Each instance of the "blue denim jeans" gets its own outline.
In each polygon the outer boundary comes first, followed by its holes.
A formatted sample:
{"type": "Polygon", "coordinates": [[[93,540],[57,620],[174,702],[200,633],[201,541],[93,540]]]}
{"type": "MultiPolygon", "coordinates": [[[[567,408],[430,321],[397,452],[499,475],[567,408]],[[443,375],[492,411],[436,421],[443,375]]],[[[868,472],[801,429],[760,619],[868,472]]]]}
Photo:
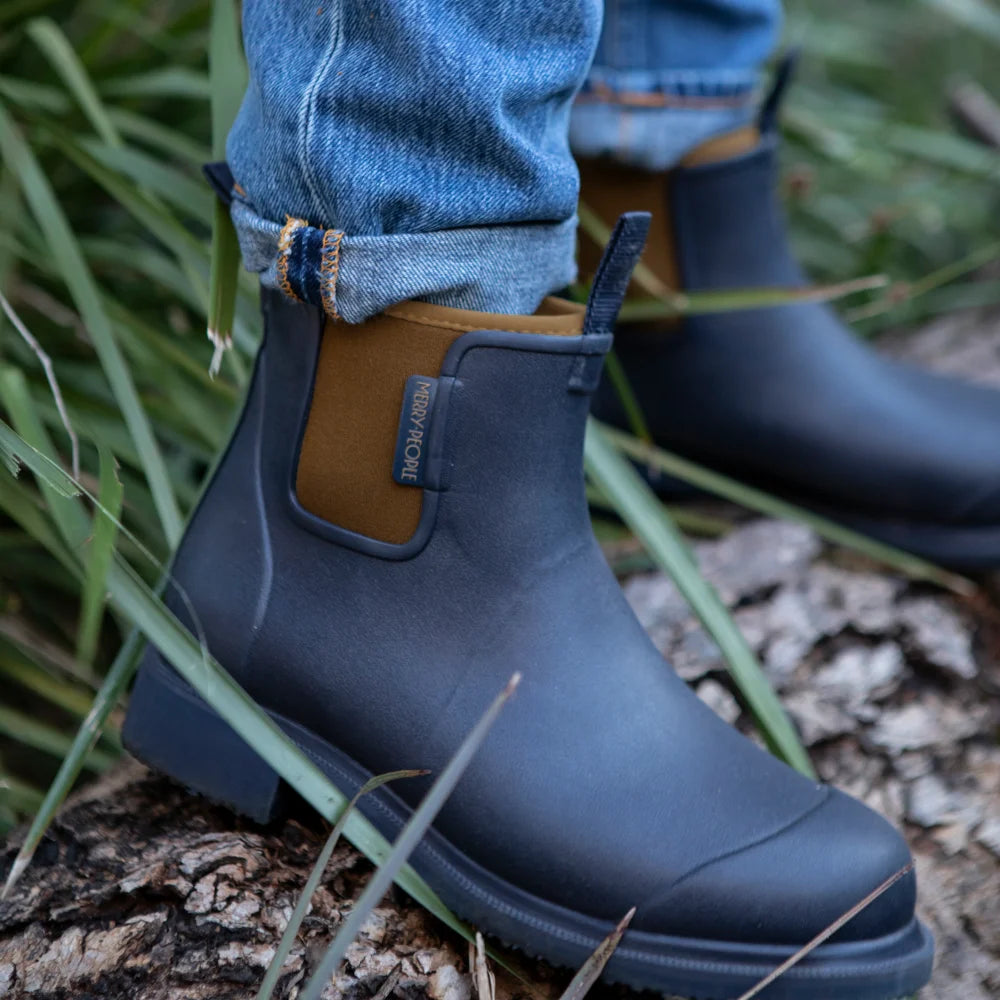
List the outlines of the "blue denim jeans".
{"type": "Polygon", "coordinates": [[[782,22],[781,0],[606,0],[603,28],[595,58],[571,116],[570,140],[577,156],[609,156],[621,162],[653,170],[666,170],[705,138],[743,126],[751,121],[761,67],[775,46],[782,22]]]}
{"type": "Polygon", "coordinates": [[[771,49],[780,19],[779,0],[607,0],[569,0],[244,0],[242,21],[251,81],[227,143],[227,157],[236,180],[233,214],[246,266],[265,282],[349,322],[358,322],[401,300],[417,298],[459,308],[510,313],[532,313],[544,296],[573,282],[578,177],[570,146],[580,155],[604,154],[654,169],[665,168],[705,137],[746,122],[760,64],[771,49]]]}

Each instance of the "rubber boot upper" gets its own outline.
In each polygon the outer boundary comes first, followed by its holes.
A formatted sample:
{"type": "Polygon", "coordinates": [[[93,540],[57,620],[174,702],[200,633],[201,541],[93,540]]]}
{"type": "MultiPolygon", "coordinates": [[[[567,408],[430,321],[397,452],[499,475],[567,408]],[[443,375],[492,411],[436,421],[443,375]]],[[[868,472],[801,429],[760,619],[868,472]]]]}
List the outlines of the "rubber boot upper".
{"type": "MultiPolygon", "coordinates": [[[[635,619],[591,532],[582,472],[583,433],[617,301],[592,309],[580,334],[564,335],[474,329],[456,337],[437,372],[431,452],[419,515],[411,538],[394,543],[345,529],[307,509],[297,492],[298,470],[327,324],[319,310],[265,292],[266,334],[241,425],[185,536],[175,568],[211,649],[259,704],[348,755],[373,774],[406,766],[441,770],[467,731],[516,669],[524,681],[440,815],[435,829],[481,868],[550,905],[611,922],[635,905],[637,932],[773,945],[801,945],[910,860],[904,841],[884,820],[841,793],[800,776],[722,722],[673,673],[635,619]]],[[[911,872],[839,934],[844,941],[889,935],[913,922],[915,883],[911,872]]],[[[398,795],[416,805],[431,778],[398,783],[398,795]]]]}

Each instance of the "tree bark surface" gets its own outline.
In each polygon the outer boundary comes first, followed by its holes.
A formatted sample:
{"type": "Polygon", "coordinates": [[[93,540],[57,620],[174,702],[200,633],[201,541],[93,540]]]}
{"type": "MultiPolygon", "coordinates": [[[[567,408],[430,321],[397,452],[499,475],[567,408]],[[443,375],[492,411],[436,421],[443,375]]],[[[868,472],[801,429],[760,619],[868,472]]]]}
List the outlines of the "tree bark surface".
{"type": "MultiPolygon", "coordinates": [[[[129,761],[77,797],[58,819],[11,899],[0,907],[0,997],[63,1000],[99,997],[111,1000],[244,1000],[254,996],[327,833],[307,815],[267,827],[253,825],[129,761]]],[[[326,996],[370,1000],[388,983],[393,996],[407,1000],[470,1000],[464,945],[395,888],[368,920],[326,996]]],[[[283,1000],[296,995],[372,868],[344,842],[333,855],[275,995],[283,1000]]],[[[14,857],[11,845],[4,869],[14,857]]]]}

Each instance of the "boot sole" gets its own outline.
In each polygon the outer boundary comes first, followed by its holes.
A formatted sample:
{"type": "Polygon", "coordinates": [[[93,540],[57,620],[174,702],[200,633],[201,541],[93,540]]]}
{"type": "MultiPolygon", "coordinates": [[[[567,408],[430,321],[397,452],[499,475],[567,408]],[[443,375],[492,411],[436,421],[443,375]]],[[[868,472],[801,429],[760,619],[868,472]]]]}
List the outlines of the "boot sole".
{"type": "MultiPolygon", "coordinates": [[[[755,486],[753,479],[736,473],[724,473],[742,483],[765,491],[780,499],[876,540],[927,560],[956,570],[983,571],[1000,567],[1000,524],[972,525],[960,526],[867,515],[854,511],[826,506],[771,486],[755,486]]],[[[680,503],[717,497],[686,482],[641,466],[636,467],[661,499],[680,503]]]]}
{"type": "MultiPolygon", "coordinates": [[[[278,817],[285,809],[287,788],[280,777],[150,647],[145,655],[131,698],[123,733],[125,747],[141,761],[205,796],[264,824],[278,817]]],[[[432,829],[411,856],[410,863],[453,912],[495,938],[555,965],[579,969],[610,930],[609,924],[536,898],[486,871],[432,829]]],[[[796,947],[693,939],[629,930],[604,970],[603,980],[636,988],[708,1000],[727,1000],[749,989],[796,951],[796,947]]],[[[913,993],[930,979],[934,939],[916,918],[906,927],[880,939],[821,945],[759,995],[766,1000],[893,1000],[913,993]]],[[[345,795],[352,795],[371,775],[339,750],[290,720],[267,713],[345,795]]],[[[411,809],[386,787],[364,797],[359,809],[389,841],[394,839],[411,814],[411,809]]]]}

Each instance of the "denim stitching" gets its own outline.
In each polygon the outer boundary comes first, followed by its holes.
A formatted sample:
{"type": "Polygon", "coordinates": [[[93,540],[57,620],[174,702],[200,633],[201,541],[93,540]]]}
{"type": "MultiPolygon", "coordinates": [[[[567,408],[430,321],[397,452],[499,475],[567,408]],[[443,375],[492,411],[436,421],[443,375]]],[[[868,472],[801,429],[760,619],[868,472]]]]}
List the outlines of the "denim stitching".
{"type": "Polygon", "coordinates": [[[279,235],[276,268],[279,287],[288,297],[297,302],[302,301],[292,288],[288,275],[288,265],[292,247],[293,236],[296,230],[308,225],[306,221],[288,215],[279,235]]]}
{"type": "Polygon", "coordinates": [[[331,229],[324,232],[321,249],[321,263],[320,267],[321,281],[321,294],[325,311],[334,319],[340,319],[336,306],[336,289],[340,260],[340,245],[345,232],[331,229]]]}
{"type": "Polygon", "coordinates": [[[314,305],[322,305],[322,296],[320,266],[323,231],[311,226],[298,228],[293,235],[291,252],[288,259],[288,279],[292,287],[304,301],[314,305]]]}

